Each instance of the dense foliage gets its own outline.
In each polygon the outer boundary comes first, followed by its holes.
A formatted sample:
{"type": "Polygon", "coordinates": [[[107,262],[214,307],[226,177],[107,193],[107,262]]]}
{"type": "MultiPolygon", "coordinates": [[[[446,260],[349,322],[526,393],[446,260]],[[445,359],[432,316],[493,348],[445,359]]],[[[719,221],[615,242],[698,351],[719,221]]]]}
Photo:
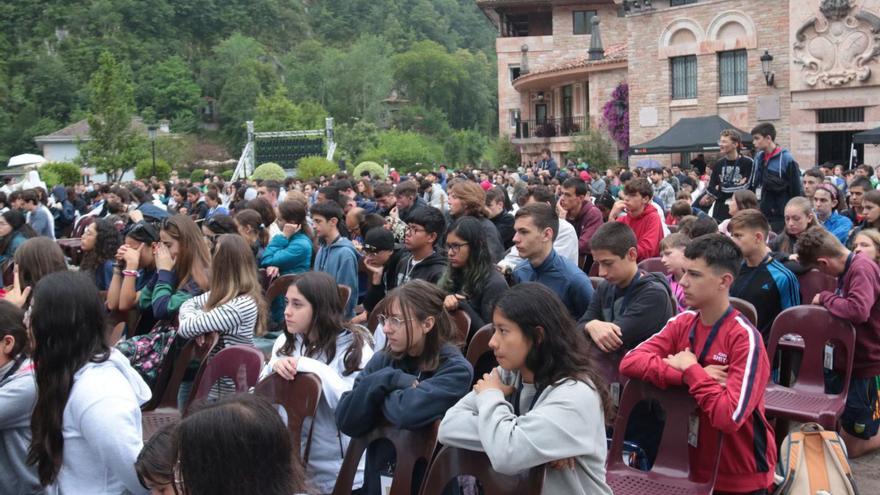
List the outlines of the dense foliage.
{"type": "MultiPolygon", "coordinates": [[[[431,129],[403,129],[431,135],[428,140],[439,141],[441,160],[444,147],[456,153],[450,160],[473,160],[476,139],[456,132],[476,132],[485,140],[497,127],[494,30],[472,0],[155,0],[145,3],[131,0],[6,0],[0,4],[0,162],[15,154],[37,151],[33,139],[89,116],[106,138],[87,149],[89,165],[104,170],[133,166],[145,157],[145,146],[135,138],[112,141],[110,133],[124,134],[122,115],[140,114],[147,120],[169,119],[174,133],[198,132],[201,138],[221,143],[235,157],[245,137],[244,121],[254,119],[258,130],[323,127],[323,116],[333,115],[340,131],[340,155],[355,163],[366,150],[375,148],[386,127],[398,125],[385,101],[395,89],[406,105],[433,118],[431,129]],[[342,145],[344,131],[355,130],[350,151],[342,145]],[[364,129],[376,131],[359,141],[364,129]],[[218,124],[219,132],[205,130],[218,124]]],[[[176,167],[178,156],[167,161],[176,167]]]]}

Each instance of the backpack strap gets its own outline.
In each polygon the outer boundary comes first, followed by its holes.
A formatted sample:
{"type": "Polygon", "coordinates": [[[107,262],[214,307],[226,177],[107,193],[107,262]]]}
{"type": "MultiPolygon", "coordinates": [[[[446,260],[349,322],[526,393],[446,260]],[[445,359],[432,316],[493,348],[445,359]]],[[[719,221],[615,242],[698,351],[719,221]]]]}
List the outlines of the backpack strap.
{"type": "Polygon", "coordinates": [[[802,450],[805,434],[802,432],[793,432],[788,435],[787,442],[788,464],[783,468],[785,469],[783,482],[777,488],[774,492],[774,495],[781,495],[787,493],[796,476],[799,467],[802,462],[802,450]]]}
{"type": "Polygon", "coordinates": [[[858,495],[858,491],[854,479],[853,474],[839,436],[836,432],[830,431],[822,431],[820,434],[827,450],[833,454],[832,457],[837,469],[844,473],[852,490],[852,495],[858,495]]]}

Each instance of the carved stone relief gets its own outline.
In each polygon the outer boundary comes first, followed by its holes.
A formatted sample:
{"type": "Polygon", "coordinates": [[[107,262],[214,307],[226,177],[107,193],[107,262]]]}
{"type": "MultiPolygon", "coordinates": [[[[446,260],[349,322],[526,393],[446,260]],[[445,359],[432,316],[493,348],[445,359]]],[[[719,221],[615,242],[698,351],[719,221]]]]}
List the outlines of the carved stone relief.
{"type": "Polygon", "coordinates": [[[855,8],[853,0],[822,0],[820,7],[821,15],[812,17],[798,29],[793,47],[794,63],[802,66],[804,83],[813,86],[820,82],[829,86],[844,86],[856,80],[862,82],[867,81],[871,75],[869,64],[880,56],[880,17],[863,9],[854,12],[855,8]]]}

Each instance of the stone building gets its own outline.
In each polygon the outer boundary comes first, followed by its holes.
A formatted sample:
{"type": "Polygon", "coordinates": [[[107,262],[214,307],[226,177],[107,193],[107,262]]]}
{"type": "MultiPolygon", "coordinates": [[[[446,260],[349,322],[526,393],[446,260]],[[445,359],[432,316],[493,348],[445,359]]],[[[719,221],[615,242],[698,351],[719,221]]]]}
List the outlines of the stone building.
{"type": "MultiPolygon", "coordinates": [[[[630,144],[636,145],[659,136],[682,117],[718,115],[747,132],[758,122],[773,122],[779,133],[778,142],[791,150],[804,169],[828,161],[843,163],[849,159],[852,133],[880,126],[880,0],[616,0],[612,2],[561,0],[476,0],[499,29],[498,52],[500,129],[509,132],[525,154],[546,144],[561,158],[570,149],[572,138],[535,136],[523,137],[522,126],[533,119],[566,117],[566,94],[574,95],[572,116],[587,116],[591,126],[598,125],[601,109],[618,83],[625,79],[629,86],[630,144]],[[602,61],[589,61],[589,35],[572,35],[572,12],[591,11],[600,16],[605,55],[602,61]],[[511,69],[527,59],[529,75],[511,69]],[[523,19],[529,29],[517,31],[523,19]],[[521,124],[514,128],[514,116],[518,114],[521,124]],[[541,96],[551,101],[540,108],[541,96]],[[523,44],[530,48],[523,57],[523,44]]],[[[857,163],[880,163],[879,147],[856,145],[857,163]]],[[[652,156],[664,163],[677,163],[688,156],[652,156]]]]}

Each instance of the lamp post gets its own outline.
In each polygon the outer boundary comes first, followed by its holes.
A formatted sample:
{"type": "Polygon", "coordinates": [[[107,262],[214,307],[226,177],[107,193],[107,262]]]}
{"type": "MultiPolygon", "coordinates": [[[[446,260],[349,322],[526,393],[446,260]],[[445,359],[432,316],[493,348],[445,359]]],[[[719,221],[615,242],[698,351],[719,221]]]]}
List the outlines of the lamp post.
{"type": "Polygon", "coordinates": [[[149,124],[147,127],[149,139],[151,141],[152,151],[152,177],[156,177],[156,142],[158,131],[158,125],[154,124],[149,124]]]}
{"type": "Polygon", "coordinates": [[[775,57],[769,54],[768,50],[765,50],[763,54],[760,58],[763,73],[767,86],[774,86],[775,74],[771,69],[771,64],[775,57]]]}

